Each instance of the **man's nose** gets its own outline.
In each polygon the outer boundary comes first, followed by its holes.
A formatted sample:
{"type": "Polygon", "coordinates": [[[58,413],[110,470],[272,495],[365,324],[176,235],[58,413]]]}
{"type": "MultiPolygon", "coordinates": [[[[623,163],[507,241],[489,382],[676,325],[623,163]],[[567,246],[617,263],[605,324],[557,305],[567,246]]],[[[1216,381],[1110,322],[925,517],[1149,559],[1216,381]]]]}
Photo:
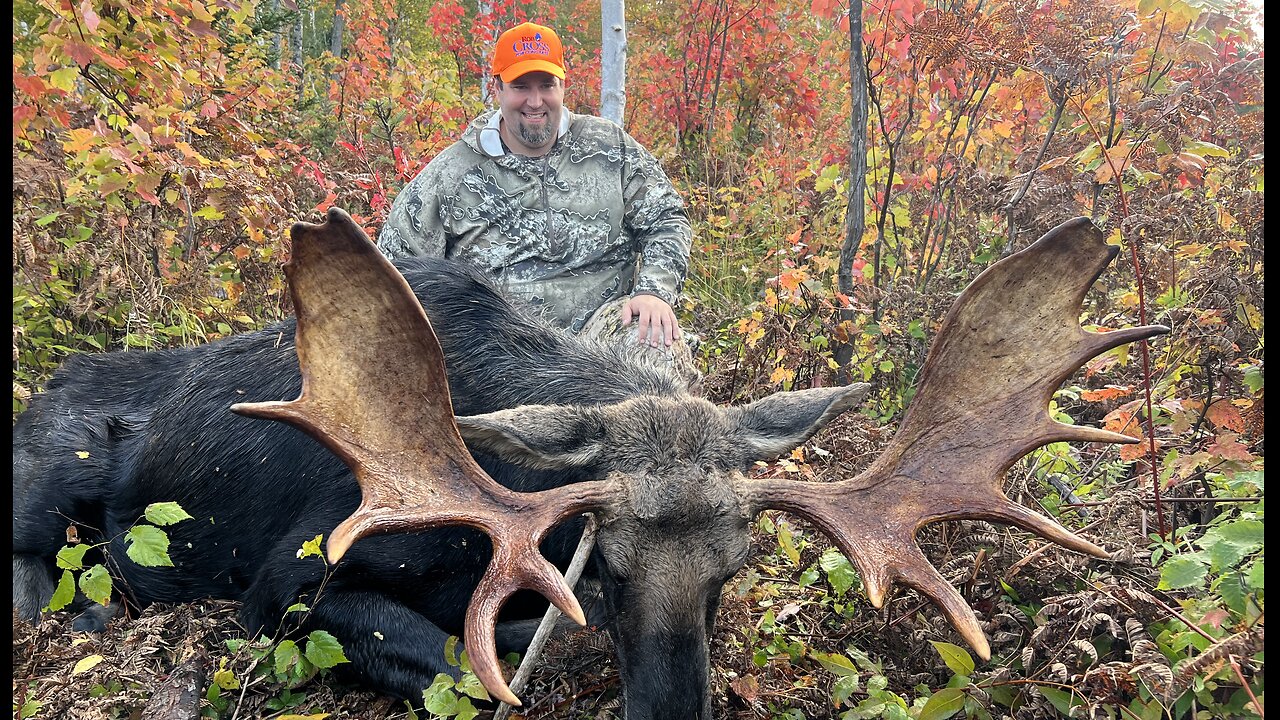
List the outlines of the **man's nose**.
{"type": "Polygon", "coordinates": [[[527,105],[533,108],[541,107],[545,102],[543,96],[543,90],[535,88],[529,94],[527,101],[527,105]]]}

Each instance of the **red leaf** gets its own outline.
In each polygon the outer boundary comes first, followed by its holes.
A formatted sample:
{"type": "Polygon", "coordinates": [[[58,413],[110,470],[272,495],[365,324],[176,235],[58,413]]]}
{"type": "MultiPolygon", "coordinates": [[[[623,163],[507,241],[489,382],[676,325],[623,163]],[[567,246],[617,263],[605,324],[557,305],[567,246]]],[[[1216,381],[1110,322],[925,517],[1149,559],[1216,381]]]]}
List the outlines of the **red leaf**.
{"type": "Polygon", "coordinates": [[[34,76],[15,76],[13,80],[14,89],[24,93],[30,97],[37,100],[44,96],[48,91],[48,87],[41,78],[34,76]]]}
{"type": "Polygon", "coordinates": [[[68,40],[64,43],[63,50],[81,67],[85,67],[91,64],[96,56],[93,48],[87,44],[73,40],[68,40]]]}
{"type": "Polygon", "coordinates": [[[204,117],[212,119],[218,117],[220,106],[217,100],[211,98],[202,104],[199,114],[204,117]]]}
{"type": "Polygon", "coordinates": [[[21,134],[23,123],[35,116],[36,112],[36,108],[32,106],[15,106],[13,109],[13,137],[17,139],[21,134]]]}
{"type": "Polygon", "coordinates": [[[1215,442],[1205,450],[1215,456],[1227,460],[1233,460],[1243,462],[1251,462],[1257,458],[1249,451],[1247,447],[1237,441],[1237,435],[1230,433],[1223,433],[1216,438],[1215,442]]]}
{"type": "Polygon", "coordinates": [[[135,192],[147,202],[159,207],[161,203],[158,197],[152,193],[140,187],[136,187],[135,192]]]}

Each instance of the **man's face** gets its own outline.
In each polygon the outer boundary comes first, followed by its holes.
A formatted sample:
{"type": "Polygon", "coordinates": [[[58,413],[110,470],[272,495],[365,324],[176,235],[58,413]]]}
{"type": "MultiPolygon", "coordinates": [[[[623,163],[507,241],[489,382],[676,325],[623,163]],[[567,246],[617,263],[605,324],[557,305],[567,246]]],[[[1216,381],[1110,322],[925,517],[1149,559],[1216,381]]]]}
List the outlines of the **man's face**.
{"type": "Polygon", "coordinates": [[[558,136],[564,95],[564,87],[560,79],[546,72],[534,71],[525,74],[508,83],[501,83],[497,95],[503,122],[502,137],[511,150],[519,154],[537,156],[543,155],[551,148],[558,136]]]}

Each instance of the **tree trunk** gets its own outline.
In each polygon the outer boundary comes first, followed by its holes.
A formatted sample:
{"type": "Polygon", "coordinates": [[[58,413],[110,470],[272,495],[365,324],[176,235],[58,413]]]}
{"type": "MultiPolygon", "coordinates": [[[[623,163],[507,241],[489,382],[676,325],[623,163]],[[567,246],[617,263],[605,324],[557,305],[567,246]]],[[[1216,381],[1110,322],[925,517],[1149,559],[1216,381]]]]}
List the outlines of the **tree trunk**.
{"type": "Polygon", "coordinates": [[[302,103],[304,88],[304,69],[303,62],[304,58],[303,45],[304,14],[300,7],[291,31],[291,38],[292,70],[296,75],[296,98],[298,103],[302,103]]]}
{"type": "Polygon", "coordinates": [[[270,64],[273,69],[279,70],[281,66],[282,42],[282,32],[279,28],[280,4],[280,0],[270,0],[269,9],[271,20],[273,31],[272,29],[270,44],[270,64]]]}
{"type": "Polygon", "coordinates": [[[626,101],[625,80],[627,52],[627,42],[625,20],[625,0],[601,0],[601,9],[602,51],[601,56],[601,95],[600,112],[601,116],[618,124],[623,124],[626,101]]]}
{"type": "Polygon", "coordinates": [[[336,58],[341,58],[343,51],[343,35],[345,24],[343,9],[344,0],[335,0],[335,14],[330,39],[330,52],[336,58]]]}
{"type": "MultiPolygon", "coordinates": [[[[488,106],[490,98],[490,86],[492,78],[487,62],[488,58],[482,58],[481,63],[481,70],[479,80],[480,99],[483,106],[488,106]]],[[[492,4],[487,0],[479,0],[477,16],[482,17],[492,15],[492,4]]],[[[495,28],[495,32],[502,33],[507,28],[495,28]]],[[[461,76],[459,79],[459,86],[463,85],[461,76]]],[[[497,40],[496,36],[493,40],[497,40]]]]}
{"type": "MultiPolygon", "coordinates": [[[[866,165],[867,79],[863,48],[862,0],[850,0],[849,29],[850,47],[849,60],[851,104],[850,171],[845,224],[845,238],[841,248],[837,290],[847,298],[853,298],[852,264],[860,245],[865,223],[866,165]]],[[[848,365],[853,355],[853,345],[851,340],[836,346],[835,358],[840,367],[840,380],[848,382],[848,365]]],[[[853,321],[855,314],[851,307],[843,307],[838,315],[841,321],[853,321]]]]}

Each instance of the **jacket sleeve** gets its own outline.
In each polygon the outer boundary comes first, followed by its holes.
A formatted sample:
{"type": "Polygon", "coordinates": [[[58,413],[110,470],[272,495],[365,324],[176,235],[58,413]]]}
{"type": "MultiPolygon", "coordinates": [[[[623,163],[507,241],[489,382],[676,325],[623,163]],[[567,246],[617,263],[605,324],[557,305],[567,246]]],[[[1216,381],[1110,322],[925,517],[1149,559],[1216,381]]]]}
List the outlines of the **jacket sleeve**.
{"type": "Polygon", "coordinates": [[[623,136],[623,168],[624,224],[643,257],[633,293],[655,295],[674,307],[682,289],[688,270],[692,231],[683,201],[655,158],[624,131],[623,136]]]}
{"type": "Polygon", "coordinates": [[[446,232],[443,222],[441,189],[444,185],[438,156],[401,189],[394,199],[388,217],[378,235],[377,247],[389,259],[418,256],[444,257],[446,250],[446,232]]]}

